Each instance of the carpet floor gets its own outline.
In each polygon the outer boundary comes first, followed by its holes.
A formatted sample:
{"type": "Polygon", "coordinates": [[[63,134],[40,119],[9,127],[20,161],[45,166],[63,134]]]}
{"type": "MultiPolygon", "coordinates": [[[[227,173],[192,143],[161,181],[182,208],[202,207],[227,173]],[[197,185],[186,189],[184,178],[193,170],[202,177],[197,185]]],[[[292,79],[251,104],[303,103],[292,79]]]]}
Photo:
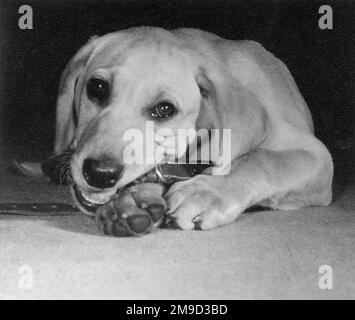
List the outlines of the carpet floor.
{"type": "MultiPolygon", "coordinates": [[[[159,229],[151,234],[138,238],[116,238],[105,236],[99,233],[93,220],[81,213],[33,216],[0,214],[0,299],[210,299],[336,299],[355,298],[355,187],[350,187],[337,201],[327,208],[316,207],[286,212],[280,211],[265,211],[243,214],[238,221],[225,227],[210,231],[186,231],[159,229]],[[318,284],[322,276],[319,269],[323,264],[332,267],[332,289],[321,289],[318,284]]],[[[45,179],[33,179],[12,175],[1,169],[0,174],[0,202],[71,202],[68,188],[50,185],[45,179]]]]}

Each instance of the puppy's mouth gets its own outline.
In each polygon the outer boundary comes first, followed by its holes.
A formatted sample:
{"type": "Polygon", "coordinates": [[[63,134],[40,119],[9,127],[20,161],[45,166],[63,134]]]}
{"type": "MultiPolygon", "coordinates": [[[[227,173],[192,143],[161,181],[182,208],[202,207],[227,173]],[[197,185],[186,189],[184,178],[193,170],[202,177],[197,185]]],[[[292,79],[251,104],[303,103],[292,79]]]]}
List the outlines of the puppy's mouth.
{"type": "Polygon", "coordinates": [[[139,183],[146,182],[154,182],[155,172],[149,171],[132,181],[121,187],[117,188],[113,188],[107,191],[91,192],[87,192],[79,188],[77,184],[74,183],[72,186],[72,192],[77,203],[80,209],[86,213],[90,215],[95,215],[96,211],[99,207],[104,205],[112,199],[115,195],[132,186],[139,183]]]}
{"type": "Polygon", "coordinates": [[[73,193],[79,205],[83,210],[85,212],[89,214],[90,215],[94,215],[97,209],[112,199],[112,198],[116,193],[117,192],[103,193],[89,193],[79,190],[78,186],[75,183],[72,187],[73,193]]]}
{"type": "Polygon", "coordinates": [[[75,183],[72,186],[72,192],[79,208],[86,213],[90,215],[95,215],[96,211],[99,207],[104,205],[112,199],[115,195],[132,186],[144,180],[148,173],[145,174],[121,187],[117,188],[113,188],[107,191],[102,190],[98,192],[87,192],[83,190],[75,183]]]}

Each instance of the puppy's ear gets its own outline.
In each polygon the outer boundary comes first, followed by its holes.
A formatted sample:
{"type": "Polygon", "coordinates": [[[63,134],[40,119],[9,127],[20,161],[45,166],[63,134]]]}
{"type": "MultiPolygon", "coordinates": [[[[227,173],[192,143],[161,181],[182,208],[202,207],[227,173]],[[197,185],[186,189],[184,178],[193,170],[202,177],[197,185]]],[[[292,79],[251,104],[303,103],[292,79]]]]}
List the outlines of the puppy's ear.
{"type": "Polygon", "coordinates": [[[197,130],[202,128],[205,129],[219,128],[220,124],[220,119],[218,109],[219,109],[218,96],[216,87],[214,83],[209,78],[204,70],[200,69],[199,73],[196,77],[196,82],[199,88],[201,96],[201,103],[198,118],[196,122],[196,128],[197,130]]]}
{"type": "Polygon", "coordinates": [[[210,150],[210,146],[203,147],[210,144],[211,136],[211,129],[217,129],[221,127],[221,123],[217,89],[215,84],[206,73],[204,69],[200,68],[198,73],[195,77],[196,82],[200,91],[201,96],[199,113],[195,124],[195,128],[198,132],[199,130],[197,144],[193,144],[189,146],[188,153],[191,159],[197,159],[207,164],[211,159],[210,154],[206,154],[199,151],[200,150],[210,150]],[[197,146],[197,150],[195,150],[195,146],[197,146]]]}
{"type": "Polygon", "coordinates": [[[77,116],[74,104],[74,98],[76,82],[80,74],[94,49],[99,41],[99,37],[96,36],[91,38],[87,44],[78,51],[74,57],[70,60],[61,76],[56,108],[56,129],[54,151],[55,154],[63,152],[66,149],[72,144],[74,138],[77,116]]]}
{"type": "Polygon", "coordinates": [[[250,89],[242,85],[238,78],[227,71],[228,69],[219,72],[211,68],[206,72],[202,73],[196,77],[196,81],[199,85],[202,98],[202,104],[200,110],[200,114],[195,128],[204,128],[231,129],[231,140],[239,143],[234,143],[231,153],[232,158],[245,154],[259,146],[267,134],[268,128],[270,122],[267,113],[263,104],[250,89]]]}

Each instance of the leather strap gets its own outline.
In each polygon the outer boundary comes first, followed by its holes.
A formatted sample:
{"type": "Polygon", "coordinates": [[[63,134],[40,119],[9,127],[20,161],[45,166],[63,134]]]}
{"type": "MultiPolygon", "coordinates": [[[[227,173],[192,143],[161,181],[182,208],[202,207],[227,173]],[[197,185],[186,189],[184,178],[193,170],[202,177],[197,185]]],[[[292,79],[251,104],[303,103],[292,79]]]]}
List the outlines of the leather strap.
{"type": "Polygon", "coordinates": [[[25,216],[47,216],[45,215],[58,216],[71,215],[79,213],[79,209],[75,205],[60,203],[52,202],[54,203],[45,203],[41,202],[37,203],[16,203],[12,202],[10,203],[0,203],[0,214],[22,215],[25,216]]]}
{"type": "MultiPolygon", "coordinates": [[[[165,188],[166,191],[174,182],[187,180],[196,175],[201,173],[205,169],[211,166],[213,164],[175,164],[161,164],[118,191],[120,192],[130,187],[130,186],[142,183],[157,183],[162,184],[165,188]]],[[[0,203],[0,214],[8,214],[30,216],[44,216],[48,215],[55,216],[71,215],[79,212],[79,209],[74,205],[62,203],[44,203],[0,203]]],[[[63,167],[67,165],[73,150],[69,150],[64,153],[52,156],[45,161],[42,165],[42,172],[49,177],[50,181],[56,184],[68,184],[72,181],[70,175],[66,176],[63,176],[63,167]]]]}

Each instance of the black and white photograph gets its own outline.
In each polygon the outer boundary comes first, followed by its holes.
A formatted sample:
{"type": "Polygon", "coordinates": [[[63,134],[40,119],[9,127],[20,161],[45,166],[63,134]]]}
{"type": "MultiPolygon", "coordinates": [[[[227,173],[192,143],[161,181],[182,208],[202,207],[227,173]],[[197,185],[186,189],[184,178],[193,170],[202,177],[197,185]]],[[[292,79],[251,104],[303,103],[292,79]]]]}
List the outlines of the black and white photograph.
{"type": "Polygon", "coordinates": [[[0,0],[0,300],[125,300],[119,315],[157,317],[180,315],[216,315],[229,319],[232,314],[231,300],[354,300],[355,294],[355,1],[277,0],[0,0]],[[168,308],[158,304],[163,300],[171,301],[168,308]]]}

